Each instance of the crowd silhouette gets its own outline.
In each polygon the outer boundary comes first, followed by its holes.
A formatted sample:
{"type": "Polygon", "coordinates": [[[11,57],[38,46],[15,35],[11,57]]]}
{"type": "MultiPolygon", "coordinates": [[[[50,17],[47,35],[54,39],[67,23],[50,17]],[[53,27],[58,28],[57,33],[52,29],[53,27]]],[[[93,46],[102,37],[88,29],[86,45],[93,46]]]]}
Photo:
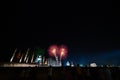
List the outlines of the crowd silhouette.
{"type": "Polygon", "coordinates": [[[1,68],[0,73],[0,80],[120,80],[120,67],[105,67],[107,66],[103,67],[78,67],[80,66],[72,67],[53,67],[49,66],[51,67],[33,67],[19,68],[21,67],[17,68],[11,68],[13,67],[5,68],[1,68]]]}

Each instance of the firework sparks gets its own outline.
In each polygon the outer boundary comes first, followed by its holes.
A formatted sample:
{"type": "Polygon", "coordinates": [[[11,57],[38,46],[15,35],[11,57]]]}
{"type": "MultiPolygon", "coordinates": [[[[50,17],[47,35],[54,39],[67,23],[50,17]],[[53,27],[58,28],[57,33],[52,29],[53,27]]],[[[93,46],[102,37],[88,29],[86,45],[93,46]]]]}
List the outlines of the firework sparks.
{"type": "Polygon", "coordinates": [[[63,45],[59,47],[61,48],[59,50],[60,60],[66,57],[67,55],[67,47],[63,45]]]}
{"type": "Polygon", "coordinates": [[[51,47],[50,45],[49,51],[49,55],[52,56],[56,57],[56,55],[58,51],[58,47],[56,45],[52,45],[51,47]]]}

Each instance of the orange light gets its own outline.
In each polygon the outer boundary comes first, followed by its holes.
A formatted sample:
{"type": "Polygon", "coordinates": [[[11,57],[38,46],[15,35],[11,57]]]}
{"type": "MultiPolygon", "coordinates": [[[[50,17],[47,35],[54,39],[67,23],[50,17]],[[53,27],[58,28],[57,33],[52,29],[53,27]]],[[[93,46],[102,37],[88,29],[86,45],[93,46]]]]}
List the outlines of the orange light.
{"type": "Polygon", "coordinates": [[[65,49],[61,49],[61,56],[64,55],[65,49]]]}
{"type": "Polygon", "coordinates": [[[56,49],[55,47],[52,51],[53,54],[56,54],[56,49]]]}

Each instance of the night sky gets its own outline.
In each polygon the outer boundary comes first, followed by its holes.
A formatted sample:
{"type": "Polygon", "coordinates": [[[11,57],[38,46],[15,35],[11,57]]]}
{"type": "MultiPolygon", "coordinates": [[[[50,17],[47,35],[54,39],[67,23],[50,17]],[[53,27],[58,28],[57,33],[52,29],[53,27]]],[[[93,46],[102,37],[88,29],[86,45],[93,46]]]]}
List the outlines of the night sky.
{"type": "MultiPolygon", "coordinates": [[[[68,48],[68,56],[65,60],[73,60],[74,62],[83,64],[87,64],[91,62],[95,62],[101,64],[120,64],[120,59],[119,61],[120,55],[120,29],[119,31],[120,23],[120,17],[118,11],[119,10],[111,1],[102,3],[102,2],[99,3],[94,6],[89,6],[90,4],[85,7],[85,5],[76,6],[72,9],[70,6],[70,10],[68,7],[63,8],[52,6],[51,7],[39,6],[37,2],[28,1],[30,2],[25,1],[27,2],[16,2],[16,16],[10,14],[8,17],[8,26],[2,33],[2,43],[2,51],[1,56],[5,57],[5,55],[9,54],[9,55],[13,53],[12,51],[16,48],[22,49],[23,48],[29,48],[27,47],[33,48],[37,46],[44,48],[47,50],[50,45],[55,44],[59,45],[63,44],[67,46],[68,48]]],[[[6,60],[1,58],[1,62],[2,61],[6,60]]]]}

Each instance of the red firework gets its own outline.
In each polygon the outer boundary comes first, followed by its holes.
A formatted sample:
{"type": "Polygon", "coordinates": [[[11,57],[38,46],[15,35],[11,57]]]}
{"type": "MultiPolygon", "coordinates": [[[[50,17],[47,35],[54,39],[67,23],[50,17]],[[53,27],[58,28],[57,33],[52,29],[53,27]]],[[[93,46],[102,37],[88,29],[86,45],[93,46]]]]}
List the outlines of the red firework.
{"type": "Polygon", "coordinates": [[[57,57],[56,56],[58,52],[58,47],[56,45],[52,45],[51,47],[50,45],[48,52],[49,50],[49,55],[53,57],[57,57]]]}
{"type": "Polygon", "coordinates": [[[68,51],[66,46],[62,45],[63,46],[60,46],[59,52],[60,60],[66,57],[67,55],[67,53],[68,51]]]}

